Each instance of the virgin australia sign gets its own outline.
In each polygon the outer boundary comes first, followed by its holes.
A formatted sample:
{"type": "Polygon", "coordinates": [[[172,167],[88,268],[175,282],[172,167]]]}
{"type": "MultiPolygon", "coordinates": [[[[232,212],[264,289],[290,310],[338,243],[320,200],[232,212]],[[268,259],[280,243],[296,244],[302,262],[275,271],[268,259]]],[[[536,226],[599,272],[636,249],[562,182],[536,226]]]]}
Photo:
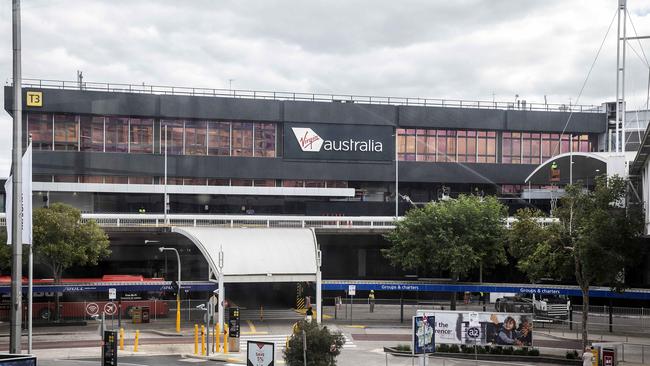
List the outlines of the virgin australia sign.
{"type": "Polygon", "coordinates": [[[285,125],[284,156],[288,158],[334,160],[393,160],[392,128],[387,126],[310,124],[306,126],[291,126],[285,125]]]}

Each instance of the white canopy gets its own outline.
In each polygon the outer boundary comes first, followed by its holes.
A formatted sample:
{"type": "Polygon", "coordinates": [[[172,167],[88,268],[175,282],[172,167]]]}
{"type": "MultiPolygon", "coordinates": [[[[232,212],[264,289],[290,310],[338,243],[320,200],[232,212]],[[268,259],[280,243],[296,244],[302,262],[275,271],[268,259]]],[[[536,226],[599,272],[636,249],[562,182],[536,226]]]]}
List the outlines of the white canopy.
{"type": "Polygon", "coordinates": [[[318,265],[318,248],[315,234],[312,229],[248,228],[181,227],[173,227],[172,231],[183,235],[192,240],[202,253],[208,262],[213,275],[219,273],[219,251],[224,250],[223,269],[225,282],[288,282],[317,281],[318,265]]]}

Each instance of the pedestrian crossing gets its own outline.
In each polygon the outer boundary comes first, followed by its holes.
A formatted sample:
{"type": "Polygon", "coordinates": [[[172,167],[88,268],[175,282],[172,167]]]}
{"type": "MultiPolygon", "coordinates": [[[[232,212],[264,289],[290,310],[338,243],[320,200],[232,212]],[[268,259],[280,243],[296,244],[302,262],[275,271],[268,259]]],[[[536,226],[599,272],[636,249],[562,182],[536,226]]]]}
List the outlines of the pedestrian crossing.
{"type": "Polygon", "coordinates": [[[254,309],[240,309],[240,320],[261,320],[259,319],[267,320],[296,320],[303,319],[305,316],[297,312],[292,309],[272,309],[266,310],[254,309]]]}
{"type": "MultiPolygon", "coordinates": [[[[247,348],[247,342],[250,341],[267,342],[271,342],[275,344],[276,352],[282,352],[286,346],[287,338],[291,335],[242,335],[240,339],[240,350],[245,353],[247,348]]],[[[352,339],[345,335],[344,336],[345,340],[345,344],[343,345],[343,349],[352,349],[357,348],[352,339]]]]}

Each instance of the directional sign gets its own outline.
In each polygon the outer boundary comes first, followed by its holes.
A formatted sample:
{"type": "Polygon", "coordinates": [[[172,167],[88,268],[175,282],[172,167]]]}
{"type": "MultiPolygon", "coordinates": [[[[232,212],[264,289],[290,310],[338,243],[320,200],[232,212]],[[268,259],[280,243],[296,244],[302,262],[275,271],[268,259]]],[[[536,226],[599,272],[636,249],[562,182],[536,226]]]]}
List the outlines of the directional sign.
{"type": "Polygon", "coordinates": [[[356,285],[349,285],[348,288],[348,292],[349,296],[355,296],[356,294],[356,285]]]}
{"type": "Polygon", "coordinates": [[[274,343],[267,342],[247,341],[247,366],[274,366],[274,343]]]}
{"type": "Polygon", "coordinates": [[[86,306],[86,313],[91,316],[97,314],[99,310],[99,306],[95,303],[88,303],[86,306]]]}
{"type": "Polygon", "coordinates": [[[105,304],[103,309],[105,314],[108,315],[112,315],[116,313],[117,308],[116,304],[112,302],[109,302],[105,304]]]}
{"type": "Polygon", "coordinates": [[[467,334],[468,338],[472,339],[476,339],[480,338],[481,334],[481,331],[479,327],[469,327],[467,330],[467,334]]]}
{"type": "Polygon", "coordinates": [[[109,300],[115,300],[116,298],[116,288],[109,288],[109,300]]]}

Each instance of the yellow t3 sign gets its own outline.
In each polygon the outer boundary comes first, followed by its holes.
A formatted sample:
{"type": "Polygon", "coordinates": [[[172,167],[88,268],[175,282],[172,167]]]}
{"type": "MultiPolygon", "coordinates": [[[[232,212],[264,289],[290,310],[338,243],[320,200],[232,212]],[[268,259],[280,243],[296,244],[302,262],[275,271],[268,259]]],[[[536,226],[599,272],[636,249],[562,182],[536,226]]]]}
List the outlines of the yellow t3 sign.
{"type": "Polygon", "coordinates": [[[30,107],[42,107],[43,103],[42,92],[30,91],[28,91],[26,95],[26,105],[30,107]]]}

